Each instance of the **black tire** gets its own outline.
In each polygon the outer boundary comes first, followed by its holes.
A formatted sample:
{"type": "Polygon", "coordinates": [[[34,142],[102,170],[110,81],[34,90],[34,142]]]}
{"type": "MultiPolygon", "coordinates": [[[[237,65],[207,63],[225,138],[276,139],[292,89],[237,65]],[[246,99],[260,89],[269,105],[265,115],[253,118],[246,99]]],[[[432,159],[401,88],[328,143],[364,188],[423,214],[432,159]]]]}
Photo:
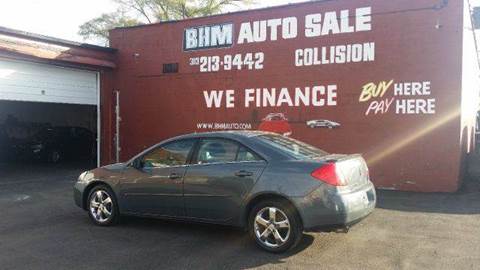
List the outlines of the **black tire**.
{"type": "Polygon", "coordinates": [[[111,226],[117,224],[119,220],[120,215],[119,213],[117,200],[114,193],[108,186],[104,185],[98,185],[93,188],[89,193],[87,203],[86,201],[88,214],[93,223],[99,226],[111,226]],[[98,192],[103,193],[103,198],[107,199],[106,194],[111,200],[111,205],[104,203],[106,212],[100,210],[100,219],[98,215],[93,214],[98,212],[92,209],[93,205],[92,204],[92,200],[96,199],[96,201],[99,201],[97,196],[98,192]],[[107,218],[107,212],[111,213],[107,218]]]}
{"type": "Polygon", "coordinates": [[[49,162],[53,164],[58,164],[62,159],[62,155],[60,151],[56,149],[52,149],[48,154],[48,162],[49,162]]]}
{"type": "Polygon", "coordinates": [[[300,218],[295,208],[289,203],[283,200],[265,200],[258,203],[254,206],[249,215],[248,222],[248,230],[250,235],[257,245],[257,246],[266,251],[273,253],[281,253],[293,248],[299,244],[303,236],[303,226],[300,218]],[[273,247],[269,246],[259,239],[256,234],[255,221],[257,214],[261,213],[261,211],[267,208],[272,208],[272,207],[280,210],[287,216],[290,227],[290,232],[288,237],[285,242],[281,245],[277,247],[273,247]]]}

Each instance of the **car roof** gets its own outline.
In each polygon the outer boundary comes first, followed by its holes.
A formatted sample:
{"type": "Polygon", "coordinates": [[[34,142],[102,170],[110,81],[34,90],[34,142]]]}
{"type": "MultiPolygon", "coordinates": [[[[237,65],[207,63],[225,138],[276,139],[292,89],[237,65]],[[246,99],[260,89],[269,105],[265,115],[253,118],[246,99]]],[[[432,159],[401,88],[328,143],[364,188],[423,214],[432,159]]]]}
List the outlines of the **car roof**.
{"type": "Polygon", "coordinates": [[[180,139],[197,138],[201,138],[218,137],[235,139],[244,138],[250,138],[259,136],[263,135],[272,134],[274,134],[270,132],[256,131],[240,130],[242,131],[224,131],[210,132],[194,133],[183,135],[173,138],[171,139],[173,140],[180,139]]]}
{"type": "MultiPolygon", "coordinates": [[[[213,138],[222,138],[236,140],[245,143],[249,143],[246,145],[251,147],[250,143],[253,143],[249,139],[264,135],[272,135],[281,136],[275,133],[260,131],[252,131],[243,130],[239,131],[219,131],[213,132],[193,133],[182,135],[165,140],[151,147],[146,149],[141,153],[135,156],[126,163],[132,162],[135,159],[147,152],[163,144],[169,143],[174,141],[186,139],[213,138]]],[[[264,146],[256,144],[255,151],[258,155],[259,154],[268,161],[273,159],[277,159],[288,158],[288,156],[283,153],[269,147],[264,146]]]]}

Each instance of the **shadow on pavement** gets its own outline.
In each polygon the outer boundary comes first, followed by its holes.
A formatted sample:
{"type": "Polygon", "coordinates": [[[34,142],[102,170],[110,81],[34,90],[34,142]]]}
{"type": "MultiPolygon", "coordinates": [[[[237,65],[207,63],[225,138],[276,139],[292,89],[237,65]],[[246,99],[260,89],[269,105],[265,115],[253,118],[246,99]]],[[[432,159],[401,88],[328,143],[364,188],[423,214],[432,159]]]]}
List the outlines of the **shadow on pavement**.
{"type": "Polygon", "coordinates": [[[29,162],[18,162],[0,163],[0,184],[19,182],[44,182],[60,180],[70,180],[72,181],[77,179],[81,172],[95,167],[89,162],[67,162],[55,164],[27,161],[29,162]]]}
{"type": "Polygon", "coordinates": [[[480,214],[480,181],[470,179],[465,181],[461,189],[455,193],[420,193],[393,191],[379,190],[377,192],[378,197],[377,208],[411,212],[441,213],[448,214],[460,214],[465,215],[480,214]]]}
{"type": "MultiPolygon", "coordinates": [[[[182,261],[175,264],[171,264],[172,268],[184,268],[189,265],[189,261],[194,262],[198,269],[248,269],[268,265],[279,265],[284,263],[284,259],[300,253],[312,245],[314,238],[312,235],[304,234],[302,240],[298,246],[288,252],[281,254],[272,254],[259,249],[247,233],[241,229],[224,226],[204,224],[166,221],[145,218],[129,217],[122,217],[121,223],[117,226],[112,228],[133,232],[137,231],[138,242],[146,242],[148,238],[154,237],[159,231],[169,245],[168,250],[178,256],[178,251],[189,256],[183,258],[182,261]]],[[[163,242],[160,239],[159,246],[163,242]]]]}

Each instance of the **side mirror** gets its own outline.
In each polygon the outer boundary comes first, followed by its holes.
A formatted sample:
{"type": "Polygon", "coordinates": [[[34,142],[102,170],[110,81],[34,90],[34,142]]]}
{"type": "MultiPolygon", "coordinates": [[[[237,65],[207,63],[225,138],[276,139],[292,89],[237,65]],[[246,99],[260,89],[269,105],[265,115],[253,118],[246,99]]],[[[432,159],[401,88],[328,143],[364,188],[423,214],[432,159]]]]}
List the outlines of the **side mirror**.
{"type": "Polygon", "coordinates": [[[143,160],[142,160],[139,158],[132,162],[132,167],[136,169],[140,170],[144,167],[144,163],[143,160]]]}
{"type": "Polygon", "coordinates": [[[138,170],[144,173],[151,174],[153,170],[152,164],[148,161],[146,162],[142,160],[138,160],[138,170]]]}

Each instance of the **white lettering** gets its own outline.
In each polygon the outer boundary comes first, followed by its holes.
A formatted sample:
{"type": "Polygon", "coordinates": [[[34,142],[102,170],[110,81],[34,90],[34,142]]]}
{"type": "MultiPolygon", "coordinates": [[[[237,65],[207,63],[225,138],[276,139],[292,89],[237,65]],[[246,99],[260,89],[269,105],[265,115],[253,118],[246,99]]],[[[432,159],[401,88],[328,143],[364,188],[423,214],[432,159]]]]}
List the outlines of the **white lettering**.
{"type": "Polygon", "coordinates": [[[394,86],[394,95],[397,96],[426,96],[431,95],[431,82],[429,81],[426,81],[422,82],[410,82],[396,83],[394,86]]]}
{"type": "Polygon", "coordinates": [[[256,89],[246,89],[245,92],[245,107],[248,108],[250,107],[250,103],[255,101],[255,96],[254,98],[255,90],[256,89]]]}
{"type": "Polygon", "coordinates": [[[222,99],[223,97],[223,91],[210,91],[210,94],[208,91],[204,91],[204,96],[206,103],[207,107],[210,108],[214,107],[216,108],[220,108],[222,99]]]}
{"type": "Polygon", "coordinates": [[[340,32],[343,33],[352,33],[355,31],[355,27],[351,25],[350,24],[350,18],[349,14],[350,14],[349,10],[343,10],[340,12],[341,20],[341,28],[340,32]]]}
{"type": "Polygon", "coordinates": [[[257,88],[245,89],[245,107],[249,109],[254,103],[257,108],[279,107],[287,106],[289,107],[312,106],[318,107],[329,106],[337,106],[337,85],[327,85],[329,86],[296,87],[294,91],[290,92],[289,88],[284,87],[282,88],[257,88]]]}
{"type": "Polygon", "coordinates": [[[278,27],[281,26],[282,22],[282,20],[280,19],[271,19],[273,20],[268,20],[268,26],[270,29],[270,40],[275,41],[278,39],[278,27]]]}
{"type": "Polygon", "coordinates": [[[185,30],[185,45],[184,43],[185,50],[192,50],[206,48],[217,47],[221,46],[222,47],[229,46],[233,44],[233,24],[226,24],[222,25],[204,26],[193,28],[189,28],[185,30]]]}
{"type": "Polygon", "coordinates": [[[291,39],[296,38],[298,34],[297,30],[298,30],[297,18],[293,17],[291,17],[283,19],[282,24],[282,35],[284,39],[291,39]]]}
{"type": "Polygon", "coordinates": [[[375,43],[356,44],[340,45],[328,47],[297,49],[295,52],[295,64],[297,67],[304,66],[334,64],[342,64],[354,62],[370,62],[375,61],[375,43]]]}
{"type": "Polygon", "coordinates": [[[371,24],[372,19],[371,12],[372,14],[371,7],[364,7],[362,8],[357,8],[356,11],[356,30],[357,32],[364,31],[369,31],[372,29],[371,24]]]}
{"type": "Polygon", "coordinates": [[[254,42],[263,42],[267,40],[267,21],[257,21],[253,23],[253,38],[254,42]]]}
{"type": "Polygon", "coordinates": [[[324,13],[318,13],[306,15],[305,20],[305,37],[315,37],[343,33],[349,33],[365,31],[370,31],[372,28],[371,21],[372,23],[372,11],[371,7],[363,7],[355,9],[355,16],[350,16],[351,12],[347,9],[337,12],[333,11],[324,13]]]}
{"type": "Polygon", "coordinates": [[[185,33],[185,47],[187,50],[197,48],[198,44],[198,34],[197,29],[187,29],[185,33]]]}
{"type": "Polygon", "coordinates": [[[282,88],[278,99],[277,107],[281,107],[285,102],[289,107],[293,106],[293,103],[289,93],[288,88],[282,88]]]}
{"type": "Polygon", "coordinates": [[[238,44],[248,43],[252,43],[254,41],[253,36],[253,34],[250,23],[246,22],[248,23],[242,23],[241,26],[238,40],[238,44]]]}
{"type": "Polygon", "coordinates": [[[311,14],[306,16],[306,25],[305,36],[308,37],[316,37],[321,35],[321,30],[322,32],[321,26],[321,22],[322,14],[311,14]]]}
{"type": "Polygon", "coordinates": [[[227,90],[226,93],[226,107],[229,108],[234,108],[235,106],[235,99],[234,94],[235,96],[235,91],[233,90],[227,90]]]}
{"type": "Polygon", "coordinates": [[[338,34],[340,31],[336,12],[326,12],[324,16],[324,23],[323,28],[321,32],[321,35],[338,34]]]}
{"type": "Polygon", "coordinates": [[[435,106],[436,100],[434,99],[404,99],[402,100],[397,100],[396,103],[396,114],[434,114],[436,113],[435,109],[436,105],[435,106]]]}
{"type": "Polygon", "coordinates": [[[233,41],[233,25],[231,24],[225,24],[227,25],[222,25],[212,26],[211,29],[211,46],[220,46],[231,45],[233,41]]]}

